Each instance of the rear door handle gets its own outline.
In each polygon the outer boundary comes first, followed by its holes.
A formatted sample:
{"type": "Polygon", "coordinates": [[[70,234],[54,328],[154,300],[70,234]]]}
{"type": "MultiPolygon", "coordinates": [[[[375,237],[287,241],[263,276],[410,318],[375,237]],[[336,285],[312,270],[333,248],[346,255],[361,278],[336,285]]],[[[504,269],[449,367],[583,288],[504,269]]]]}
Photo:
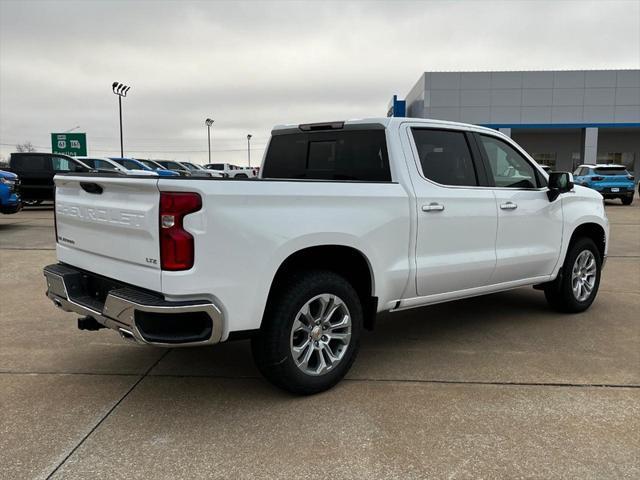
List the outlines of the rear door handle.
{"type": "Polygon", "coordinates": [[[504,210],[513,210],[517,208],[517,204],[509,201],[500,205],[500,208],[504,210]]]}
{"type": "Polygon", "coordinates": [[[435,202],[431,202],[430,204],[422,206],[422,210],[423,212],[442,211],[445,209],[444,205],[439,204],[435,202]]]}

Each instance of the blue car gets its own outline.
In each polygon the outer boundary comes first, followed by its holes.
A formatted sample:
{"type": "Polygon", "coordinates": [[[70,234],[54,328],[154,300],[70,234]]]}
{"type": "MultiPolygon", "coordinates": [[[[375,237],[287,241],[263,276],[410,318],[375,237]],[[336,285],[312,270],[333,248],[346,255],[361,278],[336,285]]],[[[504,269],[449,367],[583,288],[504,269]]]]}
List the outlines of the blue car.
{"type": "Polygon", "coordinates": [[[19,186],[19,180],[17,175],[13,173],[0,170],[0,212],[6,214],[17,213],[22,207],[22,200],[18,190],[19,186]]]}
{"type": "Polygon", "coordinates": [[[117,163],[121,165],[125,168],[129,170],[135,170],[152,171],[156,173],[160,176],[174,177],[179,175],[179,173],[168,170],[159,168],[153,169],[136,159],[126,158],[110,157],[110,159],[117,163]]]}
{"type": "Polygon", "coordinates": [[[574,173],[574,183],[588,187],[597,191],[606,199],[612,199],[619,198],[624,205],[630,205],[633,200],[635,184],[634,181],[634,176],[630,174],[624,166],[620,165],[607,164],[605,165],[582,165],[577,168],[574,173]]]}

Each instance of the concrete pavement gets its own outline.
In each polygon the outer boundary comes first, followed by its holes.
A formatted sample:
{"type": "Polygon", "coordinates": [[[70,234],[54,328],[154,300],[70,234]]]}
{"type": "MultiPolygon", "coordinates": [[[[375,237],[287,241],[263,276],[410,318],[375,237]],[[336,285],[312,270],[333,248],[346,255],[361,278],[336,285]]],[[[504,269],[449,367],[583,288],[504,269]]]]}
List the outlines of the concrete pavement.
{"type": "Polygon", "coordinates": [[[365,333],[361,353],[347,379],[331,391],[309,398],[294,398],[271,387],[256,372],[245,340],[209,348],[168,350],[128,345],[111,331],[83,332],[75,328],[75,316],[56,310],[45,297],[41,267],[55,260],[52,211],[44,209],[0,217],[0,405],[0,478],[430,478],[639,478],[640,466],[640,329],[637,318],[640,305],[640,200],[628,207],[607,203],[612,229],[610,255],[596,303],[582,315],[559,315],[548,309],[541,292],[525,289],[383,316],[374,332],[365,333]]]}

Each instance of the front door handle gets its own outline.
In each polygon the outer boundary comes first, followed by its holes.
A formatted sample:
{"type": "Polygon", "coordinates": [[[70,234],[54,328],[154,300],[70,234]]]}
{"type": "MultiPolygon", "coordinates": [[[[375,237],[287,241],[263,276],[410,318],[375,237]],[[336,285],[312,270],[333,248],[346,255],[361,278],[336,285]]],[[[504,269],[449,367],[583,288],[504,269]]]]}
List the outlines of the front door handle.
{"type": "Polygon", "coordinates": [[[444,205],[439,204],[435,202],[431,202],[430,204],[422,206],[422,210],[423,212],[442,211],[445,209],[444,205]]]}
{"type": "Polygon", "coordinates": [[[517,208],[517,204],[514,203],[510,201],[507,202],[500,205],[500,208],[504,210],[513,210],[517,208]]]}

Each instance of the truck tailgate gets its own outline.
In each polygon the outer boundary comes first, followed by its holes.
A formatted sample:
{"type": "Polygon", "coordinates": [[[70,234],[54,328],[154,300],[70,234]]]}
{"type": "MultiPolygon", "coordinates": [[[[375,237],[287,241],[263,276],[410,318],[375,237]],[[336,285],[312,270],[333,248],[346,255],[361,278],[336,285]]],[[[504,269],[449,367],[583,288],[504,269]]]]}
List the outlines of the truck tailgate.
{"type": "Polygon", "coordinates": [[[102,275],[156,291],[161,290],[161,281],[159,235],[159,193],[156,178],[130,178],[115,176],[75,176],[64,175],[55,177],[56,197],[57,255],[61,262],[102,275]]]}

